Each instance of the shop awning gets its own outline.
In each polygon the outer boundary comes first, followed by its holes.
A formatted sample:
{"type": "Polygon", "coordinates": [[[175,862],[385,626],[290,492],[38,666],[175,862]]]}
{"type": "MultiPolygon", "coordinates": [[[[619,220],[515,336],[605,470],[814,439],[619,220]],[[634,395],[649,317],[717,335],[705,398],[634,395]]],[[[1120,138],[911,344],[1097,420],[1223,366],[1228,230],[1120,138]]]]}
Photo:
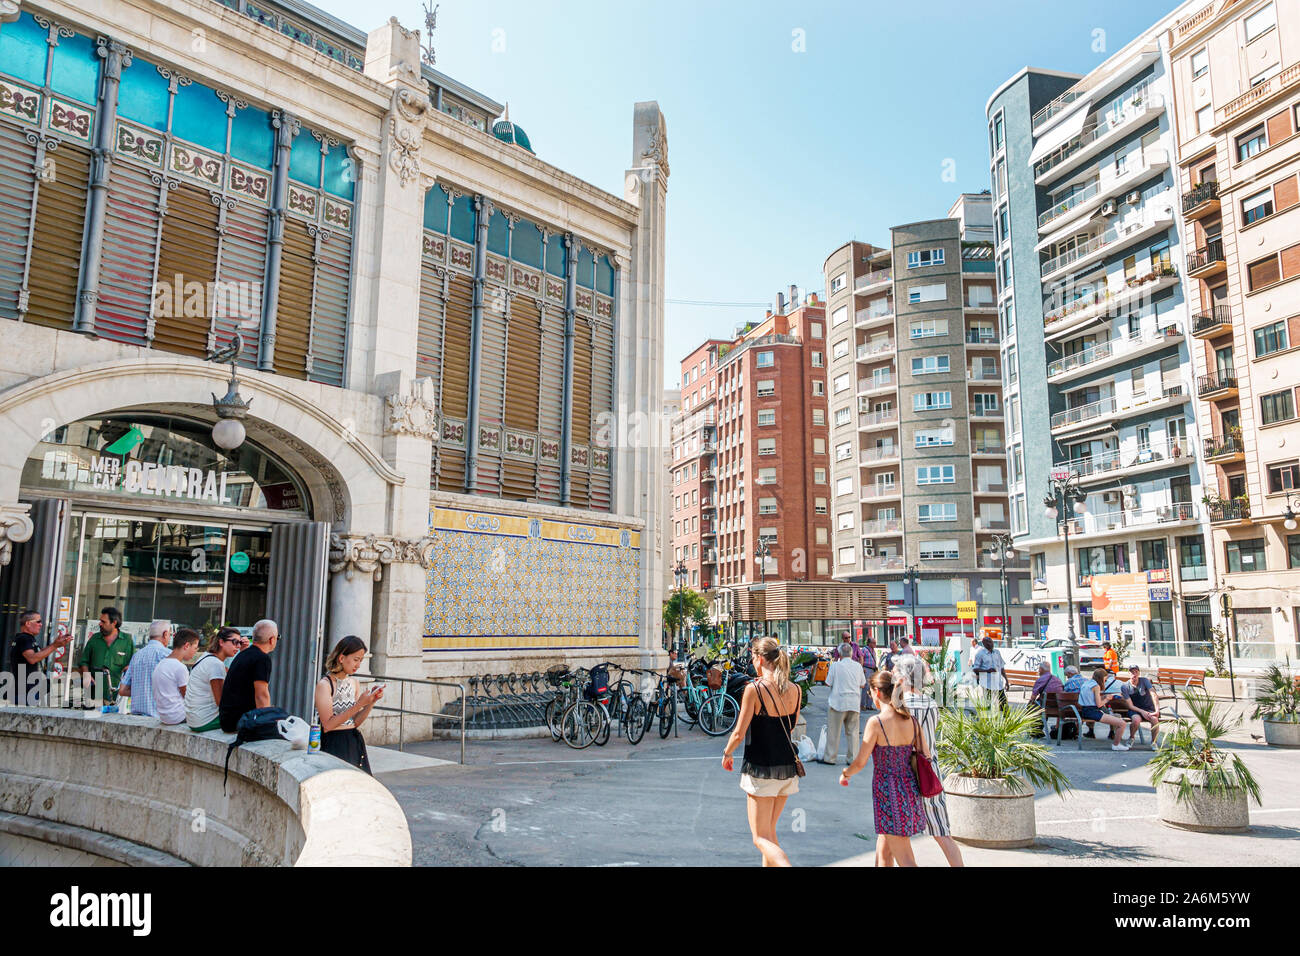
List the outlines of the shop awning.
{"type": "Polygon", "coordinates": [[[1082,132],[1091,102],[1091,96],[1085,95],[1074,103],[1070,113],[1061,119],[1039,139],[1031,152],[1028,163],[1031,168],[1038,161],[1082,132]]]}

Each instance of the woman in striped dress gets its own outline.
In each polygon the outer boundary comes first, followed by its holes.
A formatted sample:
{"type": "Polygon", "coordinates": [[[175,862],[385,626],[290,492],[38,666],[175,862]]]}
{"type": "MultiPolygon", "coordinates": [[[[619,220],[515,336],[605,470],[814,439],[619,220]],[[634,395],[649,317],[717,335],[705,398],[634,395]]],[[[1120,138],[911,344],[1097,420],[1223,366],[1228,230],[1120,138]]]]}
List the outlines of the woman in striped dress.
{"type": "MultiPolygon", "coordinates": [[[[903,687],[903,699],[908,710],[919,721],[926,744],[926,751],[937,773],[940,777],[936,753],[936,733],[939,709],[934,699],[923,693],[924,666],[919,657],[912,655],[903,655],[895,658],[894,677],[903,687]]],[[[933,837],[939,845],[950,866],[959,867],[964,865],[959,846],[952,837],[944,794],[942,790],[936,797],[923,797],[926,826],[925,833],[933,837]]]]}

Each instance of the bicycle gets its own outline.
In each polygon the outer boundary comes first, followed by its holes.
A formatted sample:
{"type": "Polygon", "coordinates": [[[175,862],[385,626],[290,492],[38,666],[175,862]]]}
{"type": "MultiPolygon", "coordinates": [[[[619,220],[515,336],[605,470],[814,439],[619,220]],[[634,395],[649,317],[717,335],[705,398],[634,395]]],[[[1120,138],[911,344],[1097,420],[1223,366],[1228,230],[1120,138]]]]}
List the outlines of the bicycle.
{"type": "Polygon", "coordinates": [[[660,738],[665,740],[672,731],[676,713],[674,688],[666,670],[662,675],[650,670],[649,675],[658,677],[657,684],[645,713],[643,734],[648,731],[652,723],[657,719],[660,738]]]}
{"type": "Polygon", "coordinates": [[[620,680],[613,686],[608,711],[611,720],[618,720],[622,733],[632,745],[638,744],[645,734],[648,724],[646,717],[646,704],[640,692],[623,676],[627,674],[641,675],[642,671],[617,667],[620,674],[620,680]]]}

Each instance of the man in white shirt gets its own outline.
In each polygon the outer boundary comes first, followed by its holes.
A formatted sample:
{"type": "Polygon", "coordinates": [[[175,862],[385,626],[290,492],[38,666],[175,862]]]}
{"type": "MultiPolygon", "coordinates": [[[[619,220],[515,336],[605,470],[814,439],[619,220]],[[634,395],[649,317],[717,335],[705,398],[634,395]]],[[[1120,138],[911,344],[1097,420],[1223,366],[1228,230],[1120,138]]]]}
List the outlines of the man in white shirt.
{"type": "Polygon", "coordinates": [[[185,693],[189,678],[189,670],[186,664],[196,653],[200,637],[199,633],[189,628],[182,628],[176,631],[172,646],[172,653],[158,663],[152,672],[152,690],[158,718],[163,725],[183,724],[186,720],[185,693]]]}
{"type": "Polygon", "coordinates": [[[995,695],[1001,708],[1005,709],[1007,705],[1005,690],[1006,683],[1005,664],[999,651],[995,649],[992,639],[986,636],[982,642],[982,647],[975,657],[973,669],[979,685],[990,699],[995,695]]]}
{"type": "Polygon", "coordinates": [[[837,762],[839,740],[842,731],[847,734],[847,757],[850,764],[856,759],[860,742],[859,733],[859,712],[862,688],[867,684],[863,666],[853,659],[851,645],[846,642],[838,647],[839,659],[829,666],[826,682],[829,689],[826,749],[820,762],[833,765],[837,762]]]}

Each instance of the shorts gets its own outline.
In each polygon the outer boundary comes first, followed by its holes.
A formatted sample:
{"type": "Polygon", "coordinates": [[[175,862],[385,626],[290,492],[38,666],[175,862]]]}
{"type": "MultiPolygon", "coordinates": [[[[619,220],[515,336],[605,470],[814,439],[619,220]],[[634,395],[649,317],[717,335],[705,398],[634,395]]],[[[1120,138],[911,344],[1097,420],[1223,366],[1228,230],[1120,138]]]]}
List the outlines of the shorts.
{"type": "Polygon", "coordinates": [[[741,774],[740,788],[749,795],[757,797],[774,797],[787,796],[797,793],[799,789],[797,776],[785,779],[756,778],[748,774],[741,774]]]}
{"type": "Polygon", "coordinates": [[[1084,720],[1097,721],[1102,719],[1103,713],[1098,707],[1092,706],[1080,706],[1079,709],[1080,714],[1084,720]]]}

